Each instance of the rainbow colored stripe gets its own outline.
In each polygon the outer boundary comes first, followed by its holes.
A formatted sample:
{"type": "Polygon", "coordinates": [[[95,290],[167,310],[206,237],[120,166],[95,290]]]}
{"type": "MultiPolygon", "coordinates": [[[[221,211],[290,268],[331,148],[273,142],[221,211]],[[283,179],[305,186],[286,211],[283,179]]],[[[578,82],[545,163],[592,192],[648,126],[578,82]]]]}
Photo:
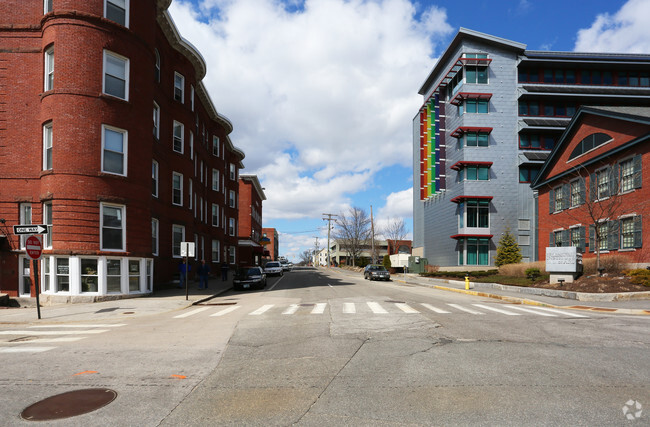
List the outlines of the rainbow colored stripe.
{"type": "Polygon", "coordinates": [[[440,110],[437,94],[427,101],[420,111],[420,200],[425,200],[439,193],[444,187],[444,165],[441,160],[440,115],[440,110]]]}

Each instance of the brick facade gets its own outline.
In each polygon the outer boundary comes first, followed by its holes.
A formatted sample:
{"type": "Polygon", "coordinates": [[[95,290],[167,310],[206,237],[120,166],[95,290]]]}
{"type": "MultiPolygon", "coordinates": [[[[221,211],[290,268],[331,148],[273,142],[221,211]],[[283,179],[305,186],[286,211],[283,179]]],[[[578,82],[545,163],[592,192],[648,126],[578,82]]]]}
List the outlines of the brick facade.
{"type": "Polygon", "coordinates": [[[239,211],[238,232],[239,246],[238,265],[261,265],[261,261],[264,253],[264,249],[260,242],[262,238],[262,203],[266,198],[256,175],[247,175],[241,174],[239,181],[239,211]]]}
{"type": "Polygon", "coordinates": [[[577,246],[585,258],[596,257],[596,223],[607,226],[607,232],[600,240],[601,256],[623,255],[632,263],[642,266],[650,265],[650,173],[650,109],[643,107],[588,107],[580,110],[569,125],[563,138],[550,156],[533,186],[538,192],[539,219],[538,226],[540,259],[545,260],[545,248],[549,246],[577,246]],[[576,156],[576,146],[593,134],[606,134],[601,145],[576,156]],[[599,173],[607,177],[606,188],[598,188],[599,173]],[[571,183],[574,183],[577,193],[572,192],[571,183]]]}
{"type": "MultiPolygon", "coordinates": [[[[49,267],[52,278],[42,284],[42,292],[53,295],[146,293],[160,284],[172,281],[177,276],[178,245],[173,249],[172,226],[184,227],[184,240],[197,243],[196,259],[236,261],[237,236],[228,226],[238,218],[237,208],[228,202],[229,192],[238,192],[238,171],[245,154],[233,146],[228,135],[233,130],[229,120],[218,114],[201,81],[207,70],[199,53],[179,35],[167,11],[170,1],[141,0],[128,2],[124,25],[104,17],[104,1],[52,0],[53,10],[43,14],[43,0],[4,0],[0,5],[0,102],[4,107],[0,112],[0,216],[8,227],[25,221],[50,224],[52,243],[40,263],[43,274],[49,267]],[[175,99],[175,73],[182,75],[183,101],[175,99]],[[179,203],[173,204],[173,174],[182,185],[179,203]],[[51,131],[51,164],[47,165],[44,133],[51,131]],[[53,79],[49,88],[47,53],[53,52],[53,79]],[[183,124],[182,141],[174,142],[174,123],[183,124]],[[159,111],[157,131],[151,129],[154,103],[159,111]],[[51,221],[44,217],[45,205],[51,205],[51,221]],[[217,221],[212,220],[213,205],[218,206],[217,221]],[[31,218],[24,217],[31,207],[31,218]]],[[[7,232],[1,256],[0,290],[13,296],[35,294],[33,284],[29,293],[20,273],[25,273],[19,239],[7,232]]]]}

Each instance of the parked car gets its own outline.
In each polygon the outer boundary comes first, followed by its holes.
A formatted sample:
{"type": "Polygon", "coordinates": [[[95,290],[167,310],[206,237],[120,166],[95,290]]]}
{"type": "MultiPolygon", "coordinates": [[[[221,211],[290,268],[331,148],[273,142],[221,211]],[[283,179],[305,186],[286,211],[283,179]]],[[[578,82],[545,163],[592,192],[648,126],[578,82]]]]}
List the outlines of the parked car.
{"type": "Polygon", "coordinates": [[[364,279],[369,280],[385,280],[390,281],[390,274],[388,270],[382,265],[375,264],[371,264],[366,266],[364,270],[364,279]]]}
{"type": "Polygon", "coordinates": [[[291,262],[284,260],[280,261],[283,271],[291,271],[293,267],[293,265],[291,262]]]}
{"type": "Polygon", "coordinates": [[[283,274],[283,269],[281,263],[277,261],[268,261],[264,267],[264,272],[268,275],[275,275],[282,276],[283,274]]]}
{"type": "Polygon", "coordinates": [[[266,288],[266,275],[262,268],[257,266],[248,266],[246,267],[240,267],[235,271],[233,279],[233,286],[235,290],[254,289],[252,288],[261,289],[266,288]]]}

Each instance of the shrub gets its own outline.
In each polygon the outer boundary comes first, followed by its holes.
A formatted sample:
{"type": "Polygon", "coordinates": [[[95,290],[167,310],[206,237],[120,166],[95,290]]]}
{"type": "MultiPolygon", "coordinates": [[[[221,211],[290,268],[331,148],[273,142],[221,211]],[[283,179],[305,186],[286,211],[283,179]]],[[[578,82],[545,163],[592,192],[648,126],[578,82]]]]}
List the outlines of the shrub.
{"type": "Polygon", "coordinates": [[[392,265],[391,266],[390,256],[388,255],[384,255],[383,260],[383,265],[386,269],[390,269],[392,265]]]}
{"type": "Polygon", "coordinates": [[[635,270],[625,271],[624,274],[631,277],[631,282],[635,284],[640,284],[650,288],[650,270],[642,269],[633,269],[635,270]]]}
{"type": "Polygon", "coordinates": [[[425,268],[425,272],[429,273],[433,273],[439,271],[439,266],[435,265],[426,265],[425,268]]]}
{"type": "Polygon", "coordinates": [[[525,275],[533,281],[535,281],[541,274],[540,270],[537,268],[529,268],[525,270],[525,275]]]}
{"type": "Polygon", "coordinates": [[[540,275],[546,274],[544,261],[539,261],[535,262],[524,263],[514,264],[510,264],[504,265],[499,268],[499,273],[500,275],[524,278],[528,278],[527,270],[533,268],[539,269],[540,275]]]}
{"type": "MultiPolygon", "coordinates": [[[[601,268],[603,268],[605,273],[614,274],[621,274],[626,268],[629,262],[628,258],[622,255],[612,254],[605,255],[601,254],[600,263],[601,268]]],[[[583,260],[583,273],[586,275],[592,275],[599,274],[596,267],[597,261],[595,257],[593,258],[588,258],[583,260]]]]}
{"type": "Polygon", "coordinates": [[[499,241],[497,249],[497,254],[495,260],[495,265],[500,266],[510,264],[516,264],[520,262],[522,258],[520,247],[514,237],[511,233],[509,228],[507,228],[499,241]]]}

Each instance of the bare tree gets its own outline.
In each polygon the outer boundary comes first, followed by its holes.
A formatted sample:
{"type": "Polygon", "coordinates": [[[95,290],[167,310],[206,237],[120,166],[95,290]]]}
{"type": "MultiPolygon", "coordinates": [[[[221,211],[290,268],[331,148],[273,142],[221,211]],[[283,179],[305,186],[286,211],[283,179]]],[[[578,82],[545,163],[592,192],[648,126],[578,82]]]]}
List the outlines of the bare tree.
{"type": "Polygon", "coordinates": [[[342,249],[352,258],[352,265],[356,265],[356,261],[362,251],[364,246],[367,246],[371,236],[370,219],[368,215],[363,209],[356,207],[351,207],[347,214],[341,213],[335,223],[334,234],[334,238],[342,249]]]}
{"type": "Polygon", "coordinates": [[[399,241],[405,239],[407,234],[405,222],[402,218],[389,218],[386,225],[382,230],[382,235],[388,240],[390,240],[389,245],[392,245],[390,253],[398,253],[399,241]]]}
{"type": "MultiPolygon", "coordinates": [[[[598,271],[602,272],[600,255],[602,248],[609,249],[618,249],[620,243],[619,234],[620,222],[616,219],[625,213],[625,208],[631,208],[624,204],[625,193],[641,186],[641,173],[638,164],[615,163],[604,164],[590,172],[584,167],[575,168],[569,181],[550,190],[550,212],[563,210],[569,218],[580,222],[586,219],[589,223],[589,239],[590,249],[596,253],[596,266],[598,271]],[[586,177],[589,177],[589,188],[587,193],[586,177]]],[[[633,208],[637,215],[647,202],[643,202],[633,208]]],[[[567,232],[562,240],[572,240],[567,232]]],[[[583,242],[586,234],[583,230],[583,234],[580,238],[583,242]]],[[[640,244],[641,237],[639,232],[638,239],[640,244]]],[[[636,159],[628,161],[636,163],[636,159]]],[[[640,221],[641,216],[635,217],[640,221]]]]}
{"type": "Polygon", "coordinates": [[[302,264],[304,265],[308,265],[311,263],[312,259],[312,251],[308,250],[304,250],[300,255],[300,259],[302,264]]]}

